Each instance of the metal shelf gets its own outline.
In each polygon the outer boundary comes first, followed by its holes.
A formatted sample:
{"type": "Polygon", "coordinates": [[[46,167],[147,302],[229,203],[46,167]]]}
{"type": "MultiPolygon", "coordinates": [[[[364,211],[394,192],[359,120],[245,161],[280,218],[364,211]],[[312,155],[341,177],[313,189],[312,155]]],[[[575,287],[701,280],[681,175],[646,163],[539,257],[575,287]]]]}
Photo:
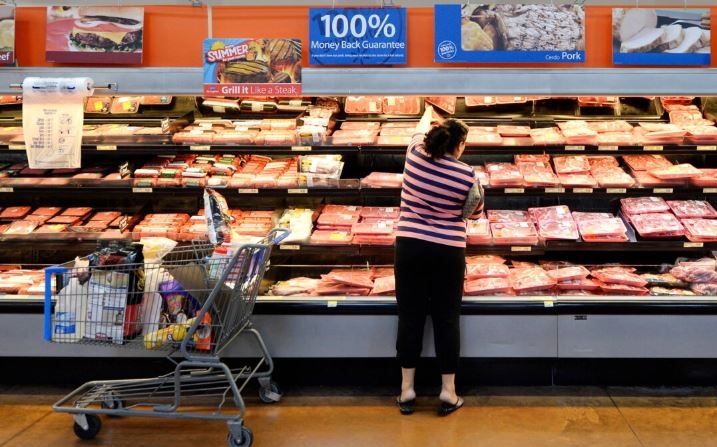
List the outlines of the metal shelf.
{"type": "MultiPolygon", "coordinates": [[[[302,88],[304,96],[376,94],[381,95],[497,95],[536,95],[559,96],[594,95],[627,96],[658,96],[663,95],[708,96],[717,95],[717,85],[714,81],[716,70],[709,68],[684,69],[680,68],[503,68],[316,68],[307,67],[302,70],[303,83],[302,88]]],[[[147,94],[202,95],[202,67],[142,68],[99,68],[47,67],[21,68],[10,67],[0,71],[0,94],[18,94],[10,85],[20,83],[27,76],[52,77],[66,77],[87,76],[92,78],[96,85],[117,84],[117,94],[147,94]]]]}

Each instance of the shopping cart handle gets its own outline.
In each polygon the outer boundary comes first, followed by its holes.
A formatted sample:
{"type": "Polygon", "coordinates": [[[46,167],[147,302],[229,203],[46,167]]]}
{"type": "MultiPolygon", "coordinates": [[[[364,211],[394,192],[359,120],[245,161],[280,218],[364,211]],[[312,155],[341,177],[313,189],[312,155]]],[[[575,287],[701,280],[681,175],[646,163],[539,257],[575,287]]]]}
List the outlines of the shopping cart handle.
{"type": "Polygon", "coordinates": [[[273,228],[268,235],[268,240],[270,243],[275,245],[279,243],[289,236],[290,230],[282,228],[273,228]]]}
{"type": "Polygon", "coordinates": [[[69,268],[58,266],[54,266],[45,268],[45,289],[44,312],[44,332],[43,337],[45,341],[52,341],[52,323],[51,319],[52,313],[53,280],[52,282],[53,275],[59,275],[67,272],[69,268]]]}

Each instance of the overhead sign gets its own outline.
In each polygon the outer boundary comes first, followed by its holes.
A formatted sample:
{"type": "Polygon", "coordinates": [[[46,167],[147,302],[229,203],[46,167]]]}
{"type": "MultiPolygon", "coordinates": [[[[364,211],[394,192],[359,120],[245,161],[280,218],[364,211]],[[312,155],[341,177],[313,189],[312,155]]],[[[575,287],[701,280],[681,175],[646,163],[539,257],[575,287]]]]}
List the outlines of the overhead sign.
{"type": "Polygon", "coordinates": [[[435,5],[434,10],[435,23],[434,61],[441,63],[485,62],[490,63],[585,63],[585,30],[584,11],[581,4],[551,4],[490,4],[468,3],[448,5],[435,5]]]}
{"type": "Polygon", "coordinates": [[[138,64],[142,63],[143,45],[144,11],[143,7],[107,6],[48,6],[47,11],[46,60],[56,62],[115,64],[138,64]]]}
{"type": "Polygon", "coordinates": [[[390,65],[407,63],[406,8],[385,7],[387,8],[311,8],[309,28],[309,63],[321,65],[390,65]]]}
{"type": "Polygon", "coordinates": [[[283,96],[292,97],[301,95],[301,41],[297,39],[237,39],[205,39],[203,47],[203,90],[205,95],[214,96],[283,96]]]}
{"type": "Polygon", "coordinates": [[[711,28],[710,9],[680,8],[676,9],[630,8],[613,8],[612,13],[613,47],[613,64],[649,65],[711,65],[711,28]]]}

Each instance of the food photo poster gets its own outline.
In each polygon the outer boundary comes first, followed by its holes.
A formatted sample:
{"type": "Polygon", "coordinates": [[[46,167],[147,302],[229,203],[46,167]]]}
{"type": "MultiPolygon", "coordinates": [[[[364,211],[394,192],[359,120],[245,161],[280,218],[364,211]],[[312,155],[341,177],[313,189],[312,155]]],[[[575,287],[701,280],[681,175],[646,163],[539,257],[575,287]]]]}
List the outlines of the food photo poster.
{"type": "Polygon", "coordinates": [[[653,65],[682,65],[686,66],[703,65],[711,65],[711,21],[709,9],[692,8],[666,9],[642,8],[612,8],[613,64],[653,65]]]}
{"type": "Polygon", "coordinates": [[[110,64],[141,64],[143,47],[144,7],[106,6],[48,6],[47,12],[46,60],[51,62],[110,64]]]}

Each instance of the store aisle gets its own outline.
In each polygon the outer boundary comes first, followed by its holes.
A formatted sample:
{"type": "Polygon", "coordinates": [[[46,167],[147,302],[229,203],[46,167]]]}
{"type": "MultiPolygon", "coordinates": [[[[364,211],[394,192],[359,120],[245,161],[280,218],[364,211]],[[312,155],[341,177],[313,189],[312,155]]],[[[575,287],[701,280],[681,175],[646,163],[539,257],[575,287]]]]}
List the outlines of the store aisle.
{"type": "MultiPolygon", "coordinates": [[[[466,407],[445,418],[435,416],[435,398],[421,398],[416,414],[401,417],[386,390],[300,389],[288,391],[280,403],[272,405],[261,404],[252,396],[247,396],[246,424],[254,431],[254,447],[357,446],[383,447],[410,446],[560,447],[568,446],[613,447],[717,447],[717,388],[668,388],[531,387],[527,388],[504,388],[478,388],[466,394],[466,407]]],[[[223,422],[185,421],[173,419],[120,418],[103,418],[103,428],[95,441],[81,441],[73,435],[70,415],[51,412],[51,404],[67,390],[5,387],[0,393],[0,447],[40,447],[95,446],[129,447],[226,446],[226,426],[223,422]]]]}

